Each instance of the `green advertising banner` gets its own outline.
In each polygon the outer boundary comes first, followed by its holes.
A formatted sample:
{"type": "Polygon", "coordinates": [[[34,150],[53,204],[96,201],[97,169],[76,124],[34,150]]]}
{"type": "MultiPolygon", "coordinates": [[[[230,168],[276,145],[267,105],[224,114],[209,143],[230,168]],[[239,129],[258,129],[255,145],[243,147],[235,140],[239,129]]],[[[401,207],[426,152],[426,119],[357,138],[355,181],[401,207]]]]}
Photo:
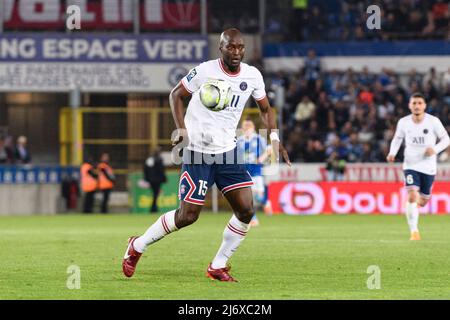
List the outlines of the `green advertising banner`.
{"type": "MultiPolygon", "coordinates": [[[[144,185],[147,183],[143,180],[143,173],[132,173],[128,175],[129,191],[129,199],[130,209],[132,213],[149,213],[153,198],[152,190],[144,185]]],[[[163,184],[158,199],[157,205],[160,212],[166,212],[178,208],[179,204],[178,193],[179,175],[179,171],[166,171],[167,183],[163,184]]]]}

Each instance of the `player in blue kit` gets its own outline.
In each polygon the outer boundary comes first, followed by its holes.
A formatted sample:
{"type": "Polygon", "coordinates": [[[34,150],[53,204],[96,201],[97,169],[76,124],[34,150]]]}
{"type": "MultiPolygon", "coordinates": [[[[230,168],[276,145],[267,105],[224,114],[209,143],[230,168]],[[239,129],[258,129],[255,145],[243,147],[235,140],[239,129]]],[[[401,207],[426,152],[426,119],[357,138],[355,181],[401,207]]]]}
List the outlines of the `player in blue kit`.
{"type": "MultiPolygon", "coordinates": [[[[263,173],[264,162],[270,154],[270,148],[268,148],[265,138],[256,132],[254,122],[250,119],[245,119],[242,124],[243,135],[238,138],[237,145],[238,148],[244,156],[244,159],[247,171],[252,178],[253,182],[252,188],[254,200],[257,207],[264,209],[266,204],[265,187],[263,173]]],[[[259,221],[255,213],[250,223],[253,226],[259,226],[259,221]]]]}
{"type": "Polygon", "coordinates": [[[278,159],[280,154],[290,166],[290,161],[286,150],[282,145],[277,134],[275,118],[266,95],[264,81],[258,69],[242,62],[245,51],[244,40],[239,30],[233,28],[223,32],[220,37],[219,49],[221,53],[221,58],[204,62],[191,70],[170,93],[169,100],[177,131],[172,140],[174,146],[183,148],[183,162],[179,187],[180,207],[164,214],[139,237],[130,237],[122,264],[123,272],[127,277],[131,277],[142,254],[148,246],[158,241],[170,233],[192,224],[198,219],[208,189],[215,183],[229,203],[234,213],[224,230],[222,243],[216,255],[207,268],[206,274],[210,279],[231,282],[237,281],[229,274],[230,269],[228,261],[244,239],[249,229],[254,212],[252,192],[250,188],[253,182],[245,167],[244,163],[240,161],[236,146],[236,129],[247,101],[251,95],[258,105],[263,123],[270,133],[270,137],[275,158],[278,159]],[[222,80],[230,84],[232,97],[228,106],[223,111],[212,111],[205,107],[200,98],[200,87],[211,79],[222,80]],[[191,97],[186,111],[184,101],[186,97],[191,97]]]}

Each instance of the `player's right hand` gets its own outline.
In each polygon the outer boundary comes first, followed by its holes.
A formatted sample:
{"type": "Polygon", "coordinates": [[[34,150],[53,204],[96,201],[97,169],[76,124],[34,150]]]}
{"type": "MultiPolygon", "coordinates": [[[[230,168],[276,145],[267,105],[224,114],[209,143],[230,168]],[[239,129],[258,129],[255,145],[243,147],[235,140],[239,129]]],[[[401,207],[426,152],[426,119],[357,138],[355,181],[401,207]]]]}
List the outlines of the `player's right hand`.
{"type": "Polygon", "coordinates": [[[394,162],[395,160],[395,156],[393,155],[388,155],[386,159],[387,159],[388,162],[394,162]]]}
{"type": "Polygon", "coordinates": [[[183,129],[176,129],[172,135],[172,146],[175,146],[183,142],[183,144],[187,145],[188,143],[188,134],[186,129],[182,128],[183,129]]]}

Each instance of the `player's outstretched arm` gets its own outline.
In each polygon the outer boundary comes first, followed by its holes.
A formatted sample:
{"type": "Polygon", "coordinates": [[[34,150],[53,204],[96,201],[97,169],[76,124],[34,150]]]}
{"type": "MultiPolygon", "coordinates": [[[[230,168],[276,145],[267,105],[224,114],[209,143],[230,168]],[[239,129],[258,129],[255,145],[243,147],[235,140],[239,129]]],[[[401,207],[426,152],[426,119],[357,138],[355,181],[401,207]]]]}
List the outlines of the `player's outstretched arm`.
{"type": "Polygon", "coordinates": [[[291,164],[288,153],[284,147],[281,143],[276,132],[276,125],[275,116],[269,103],[267,96],[262,99],[256,101],[259,108],[262,121],[266,128],[269,130],[271,139],[272,149],[276,157],[277,161],[279,160],[279,155],[281,154],[285,162],[291,167],[291,164]]]}
{"type": "Polygon", "coordinates": [[[174,146],[178,144],[182,141],[187,139],[188,136],[184,120],[185,108],[183,99],[191,95],[186,89],[180,81],[171,91],[169,97],[169,102],[176,127],[177,127],[177,133],[174,137],[172,141],[172,145],[174,146]]]}
{"type": "Polygon", "coordinates": [[[388,162],[393,162],[395,161],[395,157],[397,154],[403,142],[404,136],[400,120],[397,126],[396,131],[392,140],[389,153],[386,158],[388,162]]]}

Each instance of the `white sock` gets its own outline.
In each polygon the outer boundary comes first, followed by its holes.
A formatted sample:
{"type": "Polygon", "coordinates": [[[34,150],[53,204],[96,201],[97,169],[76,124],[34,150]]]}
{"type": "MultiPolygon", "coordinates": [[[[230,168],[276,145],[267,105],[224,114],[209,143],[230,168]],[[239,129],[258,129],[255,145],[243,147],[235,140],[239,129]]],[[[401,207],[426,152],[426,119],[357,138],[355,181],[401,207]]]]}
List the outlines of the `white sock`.
{"type": "Polygon", "coordinates": [[[178,230],[175,224],[175,214],[176,210],[172,210],[160,216],[158,220],[154,224],[149,227],[145,233],[134,241],[133,246],[135,250],[141,253],[146,250],[147,246],[158,241],[170,233],[178,230]]]}
{"type": "Polygon", "coordinates": [[[237,219],[236,215],[233,215],[225,229],[223,233],[223,241],[214,259],[213,259],[211,267],[214,269],[225,268],[227,262],[234,252],[236,251],[240,244],[244,239],[250,227],[249,224],[244,223],[237,219]]]}
{"type": "Polygon", "coordinates": [[[409,227],[411,232],[418,232],[419,209],[416,202],[410,203],[412,202],[407,202],[406,209],[406,215],[409,227]]]}

